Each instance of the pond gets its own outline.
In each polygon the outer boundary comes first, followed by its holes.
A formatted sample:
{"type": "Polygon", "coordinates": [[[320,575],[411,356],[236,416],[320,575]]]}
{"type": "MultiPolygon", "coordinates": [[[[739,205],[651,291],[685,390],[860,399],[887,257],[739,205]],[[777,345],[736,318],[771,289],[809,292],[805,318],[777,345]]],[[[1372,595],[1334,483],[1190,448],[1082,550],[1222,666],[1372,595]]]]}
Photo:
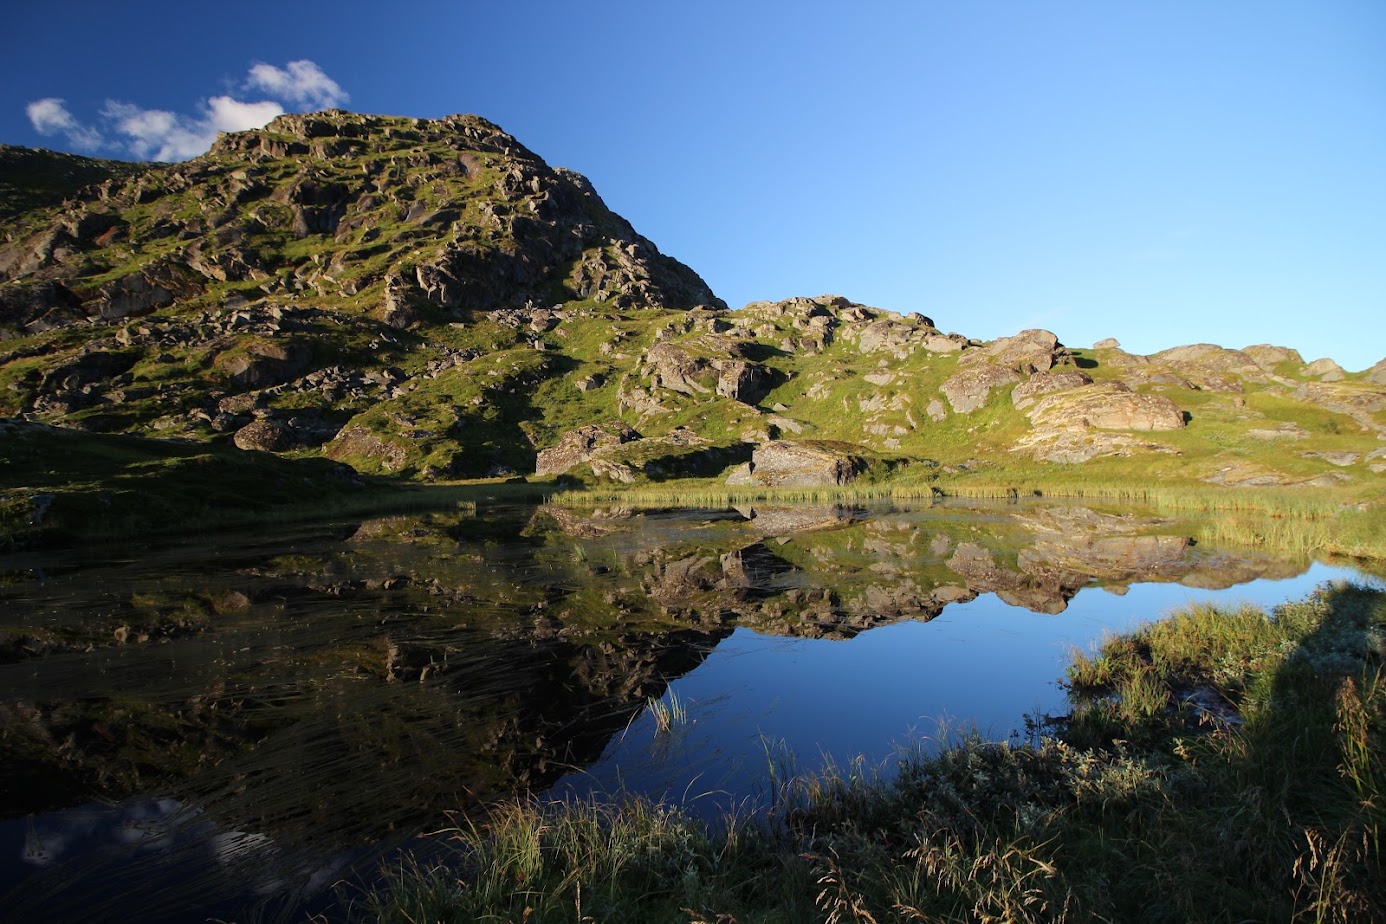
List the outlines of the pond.
{"type": "Polygon", "coordinates": [[[331,908],[334,883],[361,877],[394,852],[497,799],[519,794],[578,796],[636,793],[683,802],[705,817],[754,808],[784,775],[853,761],[883,766],[896,746],[929,744],[969,728],[999,739],[1024,733],[1026,717],[1065,711],[1060,680],[1072,650],[1193,601],[1248,602],[1268,608],[1327,581],[1359,577],[1348,567],[1197,542],[1198,526],[1130,508],[1090,508],[1049,501],[654,510],[495,506],[151,543],[130,542],[0,559],[0,896],[15,919],[195,921],[331,908]]]}

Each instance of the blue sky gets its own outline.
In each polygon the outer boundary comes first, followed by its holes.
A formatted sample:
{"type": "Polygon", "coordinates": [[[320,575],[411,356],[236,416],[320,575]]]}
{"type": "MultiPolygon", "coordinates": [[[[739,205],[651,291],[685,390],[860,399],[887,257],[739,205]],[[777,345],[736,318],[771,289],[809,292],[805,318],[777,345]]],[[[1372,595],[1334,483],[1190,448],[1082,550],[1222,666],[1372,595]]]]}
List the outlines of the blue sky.
{"type": "Polygon", "coordinates": [[[1386,4],[1376,0],[1089,2],[697,2],[412,2],[391,6],[343,1],[222,4],[26,3],[8,11],[0,51],[0,141],[111,156],[181,156],[209,128],[333,102],[357,111],[432,117],[474,111],[498,123],[551,163],[584,172],[611,205],[664,250],[694,267],[729,304],[830,292],[896,311],[922,311],[944,329],[987,339],[1042,325],[1077,347],[1113,335],[1135,353],[1191,342],[1282,344],[1360,370],[1386,355],[1386,4]]]}

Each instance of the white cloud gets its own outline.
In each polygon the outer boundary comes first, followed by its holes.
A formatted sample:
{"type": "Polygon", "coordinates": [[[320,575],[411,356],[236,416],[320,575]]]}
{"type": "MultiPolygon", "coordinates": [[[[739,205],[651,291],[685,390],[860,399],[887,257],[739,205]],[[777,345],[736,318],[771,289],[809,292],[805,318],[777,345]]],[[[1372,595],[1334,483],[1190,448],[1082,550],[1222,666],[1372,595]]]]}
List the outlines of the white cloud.
{"type": "Polygon", "coordinates": [[[112,125],[113,130],[125,137],[125,147],[138,158],[162,161],[180,161],[199,155],[208,149],[220,130],[239,130],[260,127],[282,111],[275,103],[244,104],[222,97],[210,101],[200,117],[183,116],[166,110],[145,109],[129,102],[107,100],[100,115],[112,125]],[[257,123],[244,117],[246,108],[259,112],[264,117],[257,123]],[[227,127],[227,115],[240,116],[234,122],[235,128],[227,127]],[[218,100],[225,100],[235,105],[229,108],[218,100]]]}
{"type": "Polygon", "coordinates": [[[128,139],[126,144],[131,153],[139,157],[162,161],[176,161],[190,158],[206,152],[220,131],[240,131],[262,127],[285,110],[274,101],[244,102],[225,96],[210,98],[203,108],[202,116],[192,118],[161,110],[144,109],[130,103],[108,100],[102,110],[102,116],[111,123],[114,129],[128,139]]]}
{"type": "Polygon", "coordinates": [[[100,132],[78,122],[67,109],[63,99],[50,97],[31,102],[26,107],[26,113],[32,125],[39,134],[47,136],[63,133],[74,146],[84,149],[93,149],[101,146],[104,140],[100,132]]]}
{"type": "Polygon", "coordinates": [[[329,77],[311,60],[290,61],[283,69],[264,63],[257,63],[251,67],[246,83],[247,87],[261,90],[274,97],[318,109],[336,108],[349,101],[350,97],[336,82],[329,77]]]}
{"type": "Polygon", "coordinates": [[[228,96],[217,96],[210,99],[207,105],[207,122],[214,130],[232,132],[260,128],[285,111],[279,103],[274,101],[245,102],[234,99],[228,96]]]}
{"type": "Polygon", "coordinates": [[[114,139],[97,129],[83,124],[72,115],[63,99],[49,97],[30,102],[25,109],[31,123],[42,136],[63,135],[75,147],[88,150],[106,147],[143,159],[166,161],[184,160],[206,152],[220,131],[232,132],[259,128],[286,111],[285,104],[316,109],[339,107],[351,97],[311,60],[290,61],[283,69],[257,61],[249,70],[243,89],[261,91],[271,98],[257,101],[243,101],[228,95],[214,96],[199,104],[198,115],[180,114],[161,109],[147,109],[133,103],[108,99],[99,114],[114,139]]]}

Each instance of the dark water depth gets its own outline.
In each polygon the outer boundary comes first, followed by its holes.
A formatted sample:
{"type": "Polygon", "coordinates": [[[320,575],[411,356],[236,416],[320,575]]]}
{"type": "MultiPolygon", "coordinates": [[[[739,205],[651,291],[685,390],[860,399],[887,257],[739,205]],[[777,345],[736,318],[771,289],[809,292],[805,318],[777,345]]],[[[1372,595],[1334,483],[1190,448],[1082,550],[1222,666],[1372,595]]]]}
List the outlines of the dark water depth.
{"type": "Polygon", "coordinates": [[[1073,649],[1194,600],[1249,601],[1268,608],[1351,570],[1195,542],[1196,527],[1132,511],[1063,505],[948,502],[915,506],[778,508],[647,512],[527,507],[419,514],[163,544],[128,544],[0,558],[0,905],[15,920],[146,920],[263,919],[329,903],[333,884],[367,872],[393,850],[495,800],[523,793],[581,795],[627,791],[685,801],[709,817],[764,796],[772,776],[855,758],[883,762],[897,744],[971,726],[1000,739],[1017,732],[1027,714],[1064,711],[1059,679],[1073,649]],[[651,699],[680,712],[670,729],[660,729],[651,699]]]}

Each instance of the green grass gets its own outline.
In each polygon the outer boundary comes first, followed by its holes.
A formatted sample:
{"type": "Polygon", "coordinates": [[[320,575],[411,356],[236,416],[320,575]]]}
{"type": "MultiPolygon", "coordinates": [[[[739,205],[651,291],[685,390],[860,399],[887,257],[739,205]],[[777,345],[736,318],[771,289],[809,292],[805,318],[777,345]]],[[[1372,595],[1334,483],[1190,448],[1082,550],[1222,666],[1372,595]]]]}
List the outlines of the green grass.
{"type": "Polygon", "coordinates": [[[1386,749],[1386,592],[1340,585],[1267,613],[1198,608],[1106,643],[1099,654],[1077,658],[1070,679],[1074,714],[1051,738],[1037,735],[1026,744],[987,742],[973,735],[905,752],[888,774],[855,765],[780,781],[769,814],[741,814],[709,828],[675,807],[633,798],[604,802],[508,802],[446,834],[454,854],[432,865],[406,859],[382,888],[350,899],[357,918],[384,921],[676,921],[680,922],[1109,921],[1377,920],[1386,904],[1386,875],[1380,852],[1386,808],[1381,787],[1386,749]],[[1205,685],[1216,691],[1228,708],[1215,714],[1200,712],[1186,693],[1205,685]]]}

